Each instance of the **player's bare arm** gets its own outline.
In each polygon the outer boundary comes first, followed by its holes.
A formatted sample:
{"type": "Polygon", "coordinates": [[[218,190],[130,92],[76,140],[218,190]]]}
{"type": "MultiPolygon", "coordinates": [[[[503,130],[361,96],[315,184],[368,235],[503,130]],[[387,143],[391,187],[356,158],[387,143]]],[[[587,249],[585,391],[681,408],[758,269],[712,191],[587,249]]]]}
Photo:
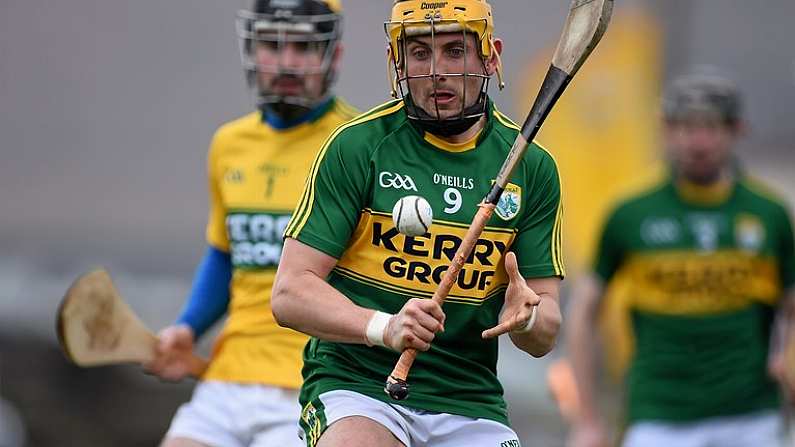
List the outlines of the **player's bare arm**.
{"type": "Polygon", "coordinates": [[[790,289],[784,296],[777,311],[771,338],[771,347],[768,362],[768,370],[771,376],[781,384],[783,390],[790,401],[795,400],[795,374],[787,369],[792,368],[791,361],[795,359],[795,323],[795,289],[790,289]]]}
{"type": "Polygon", "coordinates": [[[515,254],[509,251],[505,259],[505,267],[509,277],[509,285],[506,291],[505,304],[498,325],[483,332],[483,338],[490,338],[509,333],[512,341],[518,348],[536,357],[540,357],[550,352],[555,345],[560,328],[562,319],[559,304],[559,289],[560,279],[556,277],[523,279],[519,271],[515,254]]]}
{"type": "Polygon", "coordinates": [[[326,282],[326,278],[336,264],[336,259],[295,239],[287,238],[273,289],[272,306],[273,312],[279,324],[324,340],[344,343],[381,344],[399,352],[406,348],[428,350],[436,332],[443,330],[444,314],[438,304],[429,300],[413,299],[408,301],[397,315],[383,314],[357,305],[326,282]]]}
{"type": "Polygon", "coordinates": [[[576,285],[572,297],[571,311],[567,321],[568,338],[567,349],[576,380],[578,394],[580,401],[580,408],[571,434],[570,446],[575,447],[606,447],[608,440],[604,424],[598,414],[595,402],[595,380],[597,343],[593,335],[597,333],[596,322],[599,305],[604,293],[604,286],[602,281],[594,275],[584,276],[576,285]]]}

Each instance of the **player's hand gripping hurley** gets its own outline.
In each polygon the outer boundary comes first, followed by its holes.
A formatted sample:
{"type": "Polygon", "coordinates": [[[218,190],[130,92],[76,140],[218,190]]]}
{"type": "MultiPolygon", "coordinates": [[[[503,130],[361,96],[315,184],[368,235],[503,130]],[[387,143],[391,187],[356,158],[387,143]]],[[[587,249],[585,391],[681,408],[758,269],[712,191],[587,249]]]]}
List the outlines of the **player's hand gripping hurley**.
{"type": "MultiPolygon", "coordinates": [[[[139,319],[121,297],[107,272],[102,268],[85,274],[76,279],[66,293],[58,310],[57,321],[57,331],[60,344],[66,356],[77,365],[84,367],[126,363],[136,363],[143,364],[153,361],[159,340],[139,319]]],[[[190,375],[198,378],[206,367],[206,361],[190,353],[185,353],[185,363],[189,365],[190,375]]]]}
{"type": "MultiPolygon", "coordinates": [[[[596,46],[606,30],[612,13],[613,0],[573,0],[561,37],[549,68],[536,99],[525,122],[496,178],[494,185],[482,202],[463,240],[432,298],[437,303],[442,304],[456,280],[457,276],[490,218],[513,172],[547,116],[575,74],[596,46]]],[[[415,349],[405,349],[386,382],[385,390],[393,399],[402,400],[408,396],[409,386],[406,380],[417,353],[415,349]]]]}

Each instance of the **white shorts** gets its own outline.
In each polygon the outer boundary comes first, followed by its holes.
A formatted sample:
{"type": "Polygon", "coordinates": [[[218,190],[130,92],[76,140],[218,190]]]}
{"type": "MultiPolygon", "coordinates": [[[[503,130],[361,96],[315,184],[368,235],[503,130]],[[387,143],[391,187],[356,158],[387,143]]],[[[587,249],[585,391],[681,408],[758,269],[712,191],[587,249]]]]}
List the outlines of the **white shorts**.
{"type": "Polygon", "coordinates": [[[297,390],[252,384],[241,384],[213,381],[201,382],[196,386],[191,401],[182,405],[177,412],[166,435],[169,438],[179,437],[188,438],[215,447],[263,447],[267,446],[296,447],[304,445],[297,433],[300,410],[297,390]]]}
{"type": "Polygon", "coordinates": [[[675,423],[659,421],[638,422],[630,426],[624,438],[623,447],[709,447],[713,446],[728,447],[774,447],[783,445],[783,436],[781,419],[778,413],[774,411],[762,411],[744,415],[717,417],[689,423],[675,423]]]}
{"type": "Polygon", "coordinates": [[[303,421],[303,425],[309,428],[311,436],[304,435],[308,447],[314,447],[324,430],[340,419],[352,416],[362,416],[373,420],[387,428],[398,440],[408,447],[456,447],[467,446],[490,447],[521,447],[517,434],[509,427],[493,420],[420,410],[383,402],[356,392],[341,390],[336,390],[321,394],[319,398],[321,405],[322,416],[313,412],[312,417],[303,421]],[[322,427],[313,425],[313,420],[322,423],[322,427]]]}

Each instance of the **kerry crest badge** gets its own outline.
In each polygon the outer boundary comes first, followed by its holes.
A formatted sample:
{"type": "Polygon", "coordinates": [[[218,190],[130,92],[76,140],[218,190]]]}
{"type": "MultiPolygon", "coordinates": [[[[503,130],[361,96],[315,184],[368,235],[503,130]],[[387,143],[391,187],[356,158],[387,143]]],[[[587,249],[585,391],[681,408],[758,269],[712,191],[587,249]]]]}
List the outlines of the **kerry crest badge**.
{"type": "Polygon", "coordinates": [[[512,183],[508,183],[495,209],[496,214],[502,219],[507,221],[513,219],[519,213],[521,206],[521,187],[512,183]]]}

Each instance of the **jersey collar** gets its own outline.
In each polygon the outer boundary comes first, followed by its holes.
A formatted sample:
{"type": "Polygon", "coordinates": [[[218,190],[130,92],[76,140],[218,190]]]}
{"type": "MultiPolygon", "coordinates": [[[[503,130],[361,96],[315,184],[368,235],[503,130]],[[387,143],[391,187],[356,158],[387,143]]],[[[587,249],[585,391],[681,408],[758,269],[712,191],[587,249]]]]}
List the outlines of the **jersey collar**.
{"type": "Polygon", "coordinates": [[[735,189],[736,181],[734,178],[730,178],[722,179],[714,184],[705,186],[696,184],[680,178],[672,177],[672,184],[676,192],[677,196],[685,202],[697,205],[716,206],[724,204],[728,201],[735,189]]]}
{"type": "Polygon", "coordinates": [[[461,143],[451,143],[444,140],[437,136],[425,131],[424,138],[425,141],[440,149],[450,152],[465,152],[476,148],[479,137],[483,133],[483,129],[482,129],[469,140],[461,143]]]}

